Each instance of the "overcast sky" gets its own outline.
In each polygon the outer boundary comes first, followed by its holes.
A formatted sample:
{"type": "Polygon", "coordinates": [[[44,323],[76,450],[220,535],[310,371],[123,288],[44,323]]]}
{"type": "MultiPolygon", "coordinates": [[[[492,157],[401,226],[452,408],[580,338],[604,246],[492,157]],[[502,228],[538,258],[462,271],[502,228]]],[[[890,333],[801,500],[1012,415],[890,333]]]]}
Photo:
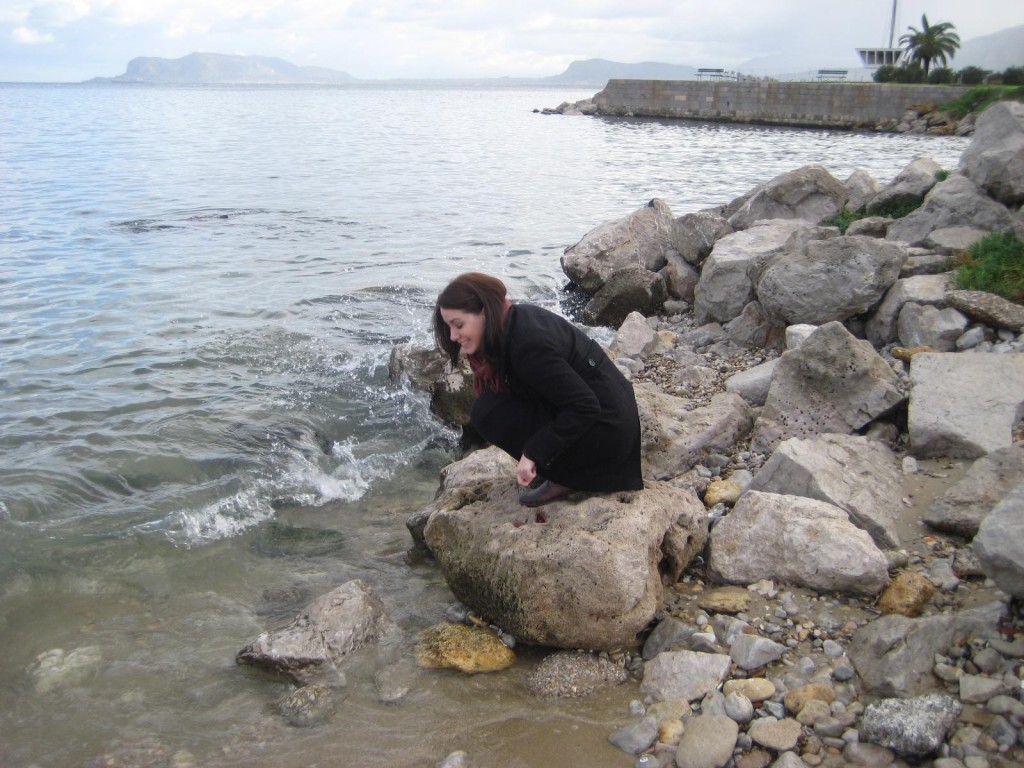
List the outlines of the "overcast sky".
{"type": "MultiPolygon", "coordinates": [[[[746,61],[774,54],[801,54],[810,66],[857,66],[854,48],[888,43],[891,0],[509,0],[486,2],[470,0],[0,0],[0,81],[43,81],[72,82],[124,73],[128,60],[140,56],[178,58],[196,51],[281,57],[297,64],[330,67],[364,79],[391,78],[542,76],[559,74],[575,59],[601,58],[627,63],[653,61],[695,66],[734,68],[746,61]]],[[[896,38],[927,13],[930,23],[950,21],[965,40],[1024,24],[1024,0],[904,0],[899,3],[896,38]]]]}

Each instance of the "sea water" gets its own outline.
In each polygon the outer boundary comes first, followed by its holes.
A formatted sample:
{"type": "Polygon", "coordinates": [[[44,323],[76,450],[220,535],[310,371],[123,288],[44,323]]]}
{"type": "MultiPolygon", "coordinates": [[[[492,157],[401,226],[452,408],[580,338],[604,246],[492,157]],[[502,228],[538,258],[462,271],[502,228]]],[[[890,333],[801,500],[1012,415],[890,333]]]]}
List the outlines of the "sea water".
{"type": "Polygon", "coordinates": [[[591,766],[630,764],[604,737],[629,718],[624,692],[578,701],[542,702],[526,694],[524,678],[540,651],[525,649],[521,662],[507,672],[474,677],[416,670],[409,661],[416,631],[439,621],[453,598],[433,564],[409,557],[405,519],[434,495],[439,468],[458,457],[458,435],[431,416],[425,396],[387,378],[388,355],[397,343],[429,344],[432,298],[451,277],[466,270],[484,270],[505,279],[513,296],[559,310],[562,251],[594,227],[661,197],[677,215],[729,201],[784,171],[819,163],[841,180],[860,167],[886,183],[918,155],[955,169],[965,139],[539,114],[535,110],[594,95],[569,89],[418,87],[224,87],[0,84],[0,617],[0,766],[81,766],[106,759],[120,765],[236,766],[435,765],[453,750],[465,750],[475,766],[541,766],[583,755],[591,766]],[[274,708],[290,686],[234,663],[234,654],[261,631],[286,620],[311,599],[352,578],[364,578],[382,595],[405,632],[408,694],[399,704],[383,705],[374,694],[372,653],[352,660],[344,698],[330,722],[307,730],[287,726],[274,708]]]}

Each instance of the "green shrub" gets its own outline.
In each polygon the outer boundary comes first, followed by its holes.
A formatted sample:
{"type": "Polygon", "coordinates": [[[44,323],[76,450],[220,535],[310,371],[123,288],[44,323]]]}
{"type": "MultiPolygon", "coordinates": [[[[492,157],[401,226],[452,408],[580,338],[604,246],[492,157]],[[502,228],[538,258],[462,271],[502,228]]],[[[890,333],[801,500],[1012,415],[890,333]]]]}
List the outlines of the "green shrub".
{"type": "Polygon", "coordinates": [[[989,73],[988,71],[976,66],[969,66],[959,70],[958,77],[960,83],[966,85],[979,85],[984,83],[989,73]]]}
{"type": "Polygon", "coordinates": [[[1005,86],[981,86],[970,88],[955,100],[946,104],[941,105],[941,109],[948,112],[956,119],[960,119],[972,112],[980,112],[995,102],[1009,100],[1024,101],[1024,86],[1005,86]]]}
{"type": "Polygon", "coordinates": [[[958,288],[991,292],[1016,303],[1024,303],[1024,242],[1011,233],[996,232],[986,236],[972,245],[969,250],[961,255],[954,279],[958,288]]]}
{"type": "Polygon", "coordinates": [[[1019,66],[1006,69],[1002,74],[1002,80],[1004,85],[1011,86],[1020,86],[1024,85],[1024,67],[1019,66]]]}
{"type": "Polygon", "coordinates": [[[934,178],[936,182],[941,182],[946,180],[949,178],[950,172],[947,170],[943,169],[938,171],[934,174],[934,178]]]}
{"type": "Polygon", "coordinates": [[[893,65],[882,65],[874,72],[873,77],[874,82],[879,83],[890,83],[897,82],[897,67],[893,65]]]}
{"type": "Polygon", "coordinates": [[[953,83],[956,79],[956,73],[951,69],[943,67],[931,70],[928,75],[928,84],[948,84],[953,83]]]}
{"type": "Polygon", "coordinates": [[[856,211],[846,208],[839,214],[830,221],[825,222],[826,225],[838,227],[844,235],[847,229],[853,222],[865,217],[867,215],[862,208],[856,211]]]}
{"type": "Polygon", "coordinates": [[[902,205],[887,205],[874,208],[870,212],[862,208],[855,210],[847,208],[831,220],[824,222],[825,225],[838,227],[844,235],[849,227],[853,222],[869,216],[878,216],[896,219],[904,217],[921,206],[922,201],[914,203],[902,205]]]}

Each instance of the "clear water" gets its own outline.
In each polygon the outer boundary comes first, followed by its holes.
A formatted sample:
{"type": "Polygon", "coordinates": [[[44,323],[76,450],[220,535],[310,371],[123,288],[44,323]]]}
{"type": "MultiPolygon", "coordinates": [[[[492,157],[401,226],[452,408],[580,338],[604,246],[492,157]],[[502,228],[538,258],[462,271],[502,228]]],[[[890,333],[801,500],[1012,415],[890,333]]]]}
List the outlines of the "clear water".
{"type": "Polygon", "coordinates": [[[474,268],[503,276],[515,298],[558,307],[561,251],[592,228],[661,196],[677,215],[729,200],[780,173],[817,162],[841,179],[860,166],[886,182],[918,155],[955,169],[965,139],[539,115],[532,110],[590,96],[590,92],[521,89],[205,87],[0,85],[0,641],[0,766],[81,766],[110,753],[142,766],[149,757],[206,766],[434,765],[453,749],[464,749],[479,766],[538,766],[584,754],[589,765],[628,765],[630,760],[605,743],[607,732],[628,719],[626,692],[582,702],[539,703],[523,691],[533,651],[508,673],[474,677],[409,670],[414,691],[398,706],[376,702],[371,655],[353,664],[347,698],[332,721],[313,730],[289,728],[273,712],[287,686],[234,665],[234,652],[258,633],[344,580],[364,577],[384,596],[413,644],[416,631],[439,620],[452,597],[432,565],[408,559],[405,518],[433,497],[438,469],[458,455],[453,434],[430,416],[423,396],[387,380],[387,359],[398,342],[426,343],[432,297],[454,274],[474,268]],[[97,661],[48,688],[29,672],[39,655],[56,650],[97,661]]]}

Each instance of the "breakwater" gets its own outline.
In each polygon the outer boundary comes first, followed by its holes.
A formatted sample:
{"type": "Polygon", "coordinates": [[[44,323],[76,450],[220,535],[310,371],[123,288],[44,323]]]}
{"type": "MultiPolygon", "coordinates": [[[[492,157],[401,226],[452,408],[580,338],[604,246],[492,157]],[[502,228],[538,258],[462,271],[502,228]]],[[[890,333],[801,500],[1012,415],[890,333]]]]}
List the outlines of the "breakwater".
{"type": "Polygon", "coordinates": [[[907,85],[866,83],[731,81],[680,81],[612,79],[594,98],[598,113],[606,115],[690,119],[765,124],[836,128],[875,128],[896,125],[909,107],[921,105],[938,105],[954,100],[965,90],[964,86],[907,85]]]}

